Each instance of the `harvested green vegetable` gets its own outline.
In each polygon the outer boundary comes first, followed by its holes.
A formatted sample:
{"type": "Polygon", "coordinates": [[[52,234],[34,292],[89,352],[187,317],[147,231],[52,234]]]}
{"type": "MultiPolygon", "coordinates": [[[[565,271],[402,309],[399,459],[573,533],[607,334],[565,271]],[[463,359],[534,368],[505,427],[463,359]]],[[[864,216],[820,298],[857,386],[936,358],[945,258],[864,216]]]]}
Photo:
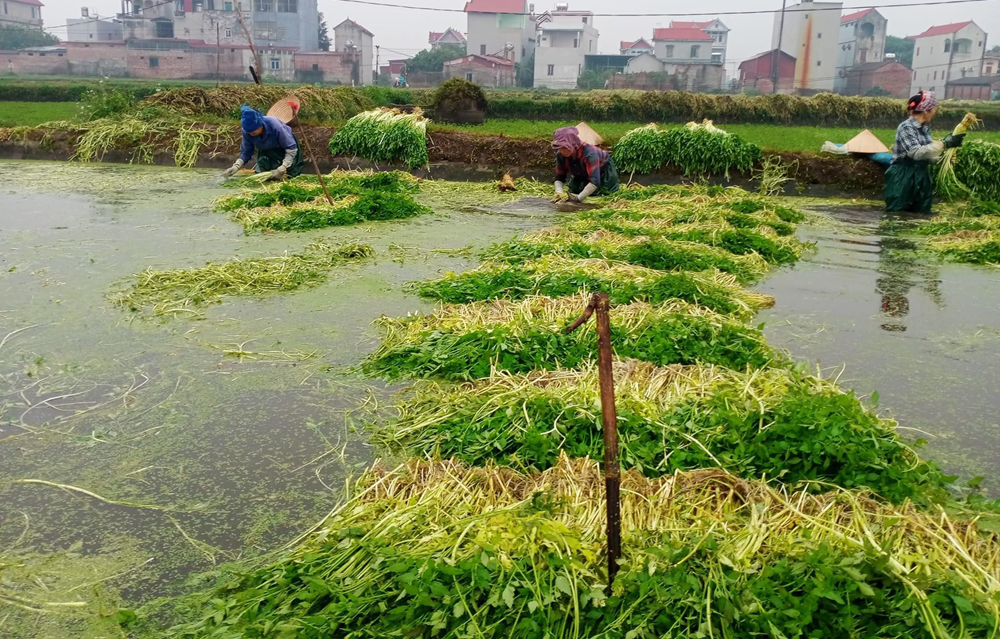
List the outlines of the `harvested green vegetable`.
{"type": "Polygon", "coordinates": [[[355,224],[362,222],[409,218],[430,212],[429,208],[416,204],[409,195],[389,192],[370,191],[357,195],[342,196],[331,206],[322,194],[311,201],[295,203],[287,206],[277,205],[267,208],[240,209],[233,212],[232,219],[242,224],[248,233],[266,230],[279,231],[299,231],[336,226],[355,224]]]}
{"type": "Polygon", "coordinates": [[[1000,230],[963,230],[933,238],[927,243],[930,249],[953,261],[977,264],[1000,264],[1000,230]]]}
{"type": "Polygon", "coordinates": [[[749,316],[773,304],[773,298],[741,288],[736,277],[721,273],[666,272],[602,259],[570,259],[552,255],[516,264],[488,262],[475,269],[458,274],[450,273],[439,279],[419,283],[415,287],[419,295],[451,303],[458,303],[498,298],[518,299],[535,294],[555,297],[574,294],[580,291],[603,291],[609,295],[612,304],[624,304],[633,301],[656,303],[678,300],[701,305],[721,313],[749,316]]]}
{"type": "MultiPolygon", "coordinates": [[[[363,365],[366,372],[390,378],[433,375],[451,379],[473,379],[487,376],[493,368],[514,373],[576,367],[596,357],[596,335],[591,323],[566,336],[564,330],[582,311],[588,300],[587,296],[557,298],[535,297],[517,303],[500,300],[445,307],[432,315],[395,320],[384,318],[379,322],[387,333],[380,346],[363,365]]],[[[703,363],[717,364],[736,369],[765,366],[779,357],[766,346],[759,331],[702,308],[677,302],[658,306],[639,303],[616,307],[611,314],[612,345],[619,356],[635,358],[661,365],[703,363]]]]}
{"type": "MultiPolygon", "coordinates": [[[[745,478],[778,480],[789,485],[811,480],[843,488],[866,487],[895,502],[943,488],[943,475],[917,458],[894,433],[894,424],[880,420],[851,395],[831,383],[794,370],[772,368],[744,373],[710,366],[673,366],[665,368],[631,360],[616,363],[614,373],[620,461],[623,467],[636,469],[649,478],[681,470],[719,467],[745,478]]],[[[454,457],[475,465],[497,463],[540,470],[554,466],[560,455],[604,459],[597,365],[589,364],[577,370],[496,375],[467,384],[445,385],[429,382],[419,385],[401,405],[399,417],[376,431],[376,440],[416,456],[454,457]]]]}
{"type": "Polygon", "coordinates": [[[419,108],[412,113],[403,113],[393,109],[380,108],[356,115],[336,131],[329,144],[329,150],[334,155],[343,155],[359,157],[376,162],[406,162],[410,169],[426,166],[429,160],[426,143],[426,122],[419,108]]]}
{"type": "Polygon", "coordinates": [[[340,261],[371,256],[375,252],[370,245],[355,243],[331,245],[315,241],[299,253],[288,253],[273,257],[238,259],[193,268],[166,270],[146,269],[137,275],[134,282],[112,291],[108,297],[114,305],[140,316],[171,317],[185,314],[199,317],[203,306],[221,301],[224,296],[254,296],[293,291],[303,287],[314,286],[325,281],[329,271],[340,261]]]}
{"type": "Polygon", "coordinates": [[[1000,204],[1000,145],[983,141],[972,140],[964,144],[955,151],[954,176],[958,182],[966,187],[973,197],[1000,204]]]}
{"type": "Polygon", "coordinates": [[[594,461],[564,459],[546,473],[524,475],[493,466],[470,469],[454,462],[412,461],[390,473],[377,468],[360,481],[357,498],[340,509],[287,558],[208,592],[190,624],[172,629],[175,636],[201,638],[225,636],[354,637],[599,638],[651,637],[756,639],[762,637],[905,637],[909,639],[992,636],[1000,618],[996,594],[1000,574],[999,537],[941,512],[922,514],[911,506],[889,507],[863,493],[791,494],[717,470],[696,471],[650,480],[628,471],[622,477],[623,558],[615,583],[606,583],[604,478],[594,461]]]}
{"type": "Polygon", "coordinates": [[[740,136],[728,133],[712,125],[711,120],[700,123],[691,122],[684,127],[678,127],[662,130],[651,124],[629,132],[622,137],[613,149],[613,158],[618,169],[623,172],[650,173],[664,166],[677,166],[687,175],[707,176],[713,174],[724,174],[728,179],[730,170],[735,169],[745,173],[750,171],[763,154],[757,145],[745,141],[740,136]]]}

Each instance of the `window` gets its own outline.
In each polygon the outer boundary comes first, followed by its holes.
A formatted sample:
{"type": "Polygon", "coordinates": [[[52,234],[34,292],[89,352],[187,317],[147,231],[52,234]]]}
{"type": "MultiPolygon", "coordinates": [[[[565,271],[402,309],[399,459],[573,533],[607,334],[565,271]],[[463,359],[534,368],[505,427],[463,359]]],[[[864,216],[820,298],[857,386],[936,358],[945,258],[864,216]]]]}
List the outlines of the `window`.
{"type": "Polygon", "coordinates": [[[823,61],[819,60],[818,60],[816,64],[817,67],[819,67],[821,66],[821,62],[823,61]]]}
{"type": "Polygon", "coordinates": [[[817,35],[817,39],[821,39],[822,37],[822,32],[818,32],[817,35]]]}
{"type": "Polygon", "coordinates": [[[184,0],[175,0],[175,12],[182,13],[183,15],[184,9],[184,0]]]}
{"type": "Polygon", "coordinates": [[[946,39],[944,45],[944,52],[947,53],[951,51],[951,41],[950,39],[946,39]]]}
{"type": "Polygon", "coordinates": [[[593,40],[590,40],[588,43],[588,51],[591,52],[592,52],[593,40]]]}
{"type": "Polygon", "coordinates": [[[666,45],[665,50],[665,57],[668,58],[672,58],[674,55],[674,45],[666,45]]]}
{"type": "Polygon", "coordinates": [[[933,47],[932,45],[929,49],[929,54],[932,55],[933,53],[933,47]]]}
{"type": "Polygon", "coordinates": [[[699,58],[700,49],[700,45],[692,45],[690,51],[690,56],[693,60],[699,58]]]}
{"type": "Polygon", "coordinates": [[[231,38],[232,36],[232,31],[230,28],[226,28],[228,29],[225,29],[225,37],[227,38],[231,38]]]}
{"type": "Polygon", "coordinates": [[[270,58],[270,68],[273,70],[280,70],[281,66],[280,61],[281,63],[280,58],[270,58]]]}
{"type": "Polygon", "coordinates": [[[473,73],[469,72],[468,71],[465,75],[465,77],[466,81],[471,82],[473,81],[473,73]]]}
{"type": "Polygon", "coordinates": [[[915,70],[913,73],[913,80],[916,81],[917,77],[917,73],[915,70]]]}
{"type": "Polygon", "coordinates": [[[155,33],[157,38],[173,38],[174,36],[173,22],[169,20],[155,20],[155,33]]]}
{"type": "Polygon", "coordinates": [[[554,74],[554,65],[551,64],[547,66],[547,75],[549,76],[553,76],[554,74]]]}
{"type": "Polygon", "coordinates": [[[722,64],[722,52],[713,52],[711,55],[711,62],[714,64],[722,64]]]}
{"type": "Polygon", "coordinates": [[[480,55],[486,55],[486,46],[487,45],[484,44],[480,45],[480,55]]]}
{"type": "Polygon", "coordinates": [[[260,12],[267,12],[271,11],[271,7],[270,0],[254,0],[254,5],[255,11],[260,12]]]}
{"type": "Polygon", "coordinates": [[[197,2],[193,4],[193,8],[194,12],[201,12],[205,9],[204,8],[203,4],[201,2],[197,2]]]}
{"type": "Polygon", "coordinates": [[[582,21],[585,25],[588,21],[588,17],[587,16],[583,16],[582,19],[582,21]]]}
{"type": "Polygon", "coordinates": [[[284,27],[279,27],[277,22],[269,21],[256,21],[254,24],[254,37],[267,40],[283,40],[285,36],[285,31],[284,27]]]}
{"type": "Polygon", "coordinates": [[[916,55],[919,56],[920,54],[920,49],[918,46],[916,49],[916,55]]]}
{"type": "Polygon", "coordinates": [[[574,38],[573,43],[573,48],[578,48],[578,38],[574,38]]]}
{"type": "Polygon", "coordinates": [[[93,39],[93,34],[92,33],[87,35],[91,39],[93,39]]]}
{"type": "Polygon", "coordinates": [[[297,0],[277,0],[277,11],[283,13],[297,13],[297,0]]]}
{"type": "Polygon", "coordinates": [[[8,14],[8,6],[6,2],[4,2],[3,5],[4,10],[4,14],[8,14]]]}
{"type": "Polygon", "coordinates": [[[154,57],[150,56],[148,60],[148,64],[150,68],[158,68],[159,66],[159,61],[158,57],[154,57]]]}
{"type": "Polygon", "coordinates": [[[31,7],[31,17],[34,18],[36,17],[36,12],[35,7],[31,7]]]}
{"type": "Polygon", "coordinates": [[[312,71],[316,72],[319,71],[319,65],[315,63],[313,63],[312,66],[312,71]]]}
{"type": "MultiPolygon", "coordinates": [[[[224,3],[224,10],[227,11],[233,11],[233,5],[232,1],[227,1],[225,2],[224,3]]],[[[227,29],[227,33],[230,33],[230,30],[227,29]]]]}
{"type": "Polygon", "coordinates": [[[937,81],[937,71],[935,70],[933,76],[935,81],[936,79],[937,81]]]}

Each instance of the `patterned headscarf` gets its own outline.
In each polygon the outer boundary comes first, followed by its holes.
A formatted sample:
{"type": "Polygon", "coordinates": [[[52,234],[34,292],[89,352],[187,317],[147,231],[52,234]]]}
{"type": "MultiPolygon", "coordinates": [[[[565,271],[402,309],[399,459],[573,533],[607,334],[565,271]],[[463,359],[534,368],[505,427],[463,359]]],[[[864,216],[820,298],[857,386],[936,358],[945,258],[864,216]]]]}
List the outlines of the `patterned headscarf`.
{"type": "Polygon", "coordinates": [[[264,117],[262,113],[244,104],[241,109],[241,127],[244,132],[251,133],[264,125],[264,117]]]}
{"type": "Polygon", "coordinates": [[[938,105],[938,101],[934,92],[932,91],[920,91],[920,100],[915,105],[913,101],[911,101],[908,106],[912,112],[916,113],[929,111],[938,105]]]}
{"type": "Polygon", "coordinates": [[[552,148],[557,149],[568,149],[575,152],[582,148],[584,144],[580,138],[578,129],[575,127],[564,127],[556,130],[553,137],[552,148]]]}

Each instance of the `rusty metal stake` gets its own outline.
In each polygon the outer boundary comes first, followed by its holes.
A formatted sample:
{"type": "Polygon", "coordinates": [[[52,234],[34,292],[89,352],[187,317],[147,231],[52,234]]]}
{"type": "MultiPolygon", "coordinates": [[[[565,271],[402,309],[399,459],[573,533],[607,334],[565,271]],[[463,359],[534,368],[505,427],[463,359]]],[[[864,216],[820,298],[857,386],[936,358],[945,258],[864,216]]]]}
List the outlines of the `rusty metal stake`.
{"type": "Polygon", "coordinates": [[[609,588],[613,584],[618,568],[618,561],[621,555],[620,473],[618,447],[617,424],[611,349],[609,311],[609,297],[604,293],[594,293],[583,314],[566,329],[567,334],[572,332],[587,321],[596,310],[596,325],[598,337],[598,363],[604,442],[604,464],[606,488],[607,531],[609,588]]]}

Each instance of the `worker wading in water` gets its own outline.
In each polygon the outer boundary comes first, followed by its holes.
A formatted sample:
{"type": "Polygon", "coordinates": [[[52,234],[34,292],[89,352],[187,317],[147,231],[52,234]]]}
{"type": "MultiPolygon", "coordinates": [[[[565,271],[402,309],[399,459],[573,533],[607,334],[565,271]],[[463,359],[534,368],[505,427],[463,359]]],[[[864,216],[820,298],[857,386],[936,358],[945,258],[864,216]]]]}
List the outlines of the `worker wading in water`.
{"type": "Polygon", "coordinates": [[[609,153],[593,145],[582,142],[577,127],[566,127],[555,130],[552,147],[557,150],[555,177],[555,196],[552,201],[557,202],[564,198],[568,201],[582,203],[589,196],[595,194],[602,195],[617,191],[619,187],[618,174],[609,153]]]}
{"type": "Polygon", "coordinates": [[[269,179],[277,180],[300,175],[303,169],[303,161],[298,142],[289,126],[275,117],[265,116],[260,112],[243,104],[241,112],[242,143],[239,157],[233,165],[224,172],[223,176],[228,179],[251,160],[255,151],[257,152],[256,173],[270,173],[269,179]]]}
{"type": "Polygon", "coordinates": [[[897,127],[892,160],[885,177],[884,192],[887,212],[931,213],[933,182],[930,171],[930,165],[940,160],[944,149],[960,147],[965,135],[949,135],[942,141],[933,141],[929,124],[936,113],[938,102],[934,93],[930,91],[922,91],[908,99],[910,117],[897,127]]]}

